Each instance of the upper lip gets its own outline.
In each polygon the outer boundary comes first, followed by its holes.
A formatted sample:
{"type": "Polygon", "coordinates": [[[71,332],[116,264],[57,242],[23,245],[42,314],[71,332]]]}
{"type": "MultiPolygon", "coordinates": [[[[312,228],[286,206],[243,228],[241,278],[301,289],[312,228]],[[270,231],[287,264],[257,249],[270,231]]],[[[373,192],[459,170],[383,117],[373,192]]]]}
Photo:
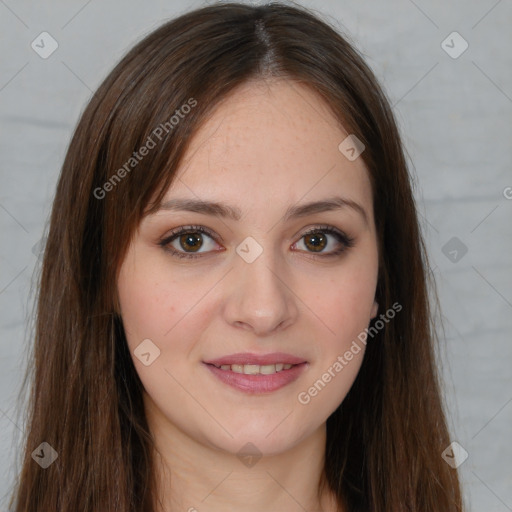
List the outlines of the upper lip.
{"type": "Polygon", "coordinates": [[[299,364],[307,362],[305,359],[287,353],[275,352],[276,353],[262,354],[260,355],[252,353],[237,353],[206,361],[204,362],[207,364],[212,364],[218,366],[224,365],[239,364],[268,365],[280,363],[289,364],[299,364]]]}

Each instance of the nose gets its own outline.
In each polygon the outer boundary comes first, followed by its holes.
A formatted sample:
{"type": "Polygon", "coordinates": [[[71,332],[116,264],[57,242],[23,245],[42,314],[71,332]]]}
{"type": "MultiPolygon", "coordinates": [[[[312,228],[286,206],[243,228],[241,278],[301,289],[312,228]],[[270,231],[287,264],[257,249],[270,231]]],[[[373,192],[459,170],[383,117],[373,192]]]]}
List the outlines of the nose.
{"type": "Polygon", "coordinates": [[[297,299],[289,283],[286,282],[287,273],[283,267],[276,268],[276,262],[271,256],[270,251],[264,251],[253,263],[248,263],[238,256],[234,259],[234,267],[230,275],[224,310],[225,319],[231,326],[252,331],[255,335],[262,336],[270,335],[278,330],[284,329],[295,322],[298,314],[297,299]]]}

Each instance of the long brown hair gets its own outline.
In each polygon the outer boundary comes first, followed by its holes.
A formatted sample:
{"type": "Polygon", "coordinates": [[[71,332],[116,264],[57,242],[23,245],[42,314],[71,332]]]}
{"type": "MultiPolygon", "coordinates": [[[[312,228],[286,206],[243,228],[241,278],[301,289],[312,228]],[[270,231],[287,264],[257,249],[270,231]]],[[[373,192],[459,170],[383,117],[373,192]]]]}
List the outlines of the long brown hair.
{"type": "Polygon", "coordinates": [[[245,81],[278,76],[303,84],[320,95],[348,132],[356,135],[367,147],[362,155],[371,179],[380,258],[377,300],[383,312],[398,302],[404,309],[369,341],[362,366],[349,395],[328,419],[324,483],[351,512],[460,511],[462,507],[458,475],[440,456],[450,442],[442,403],[435,359],[435,336],[428,296],[427,260],[400,136],[387,98],[357,50],[334,28],[307,9],[277,3],[259,6],[229,3],[203,7],[168,22],[140,41],[109,74],[85,108],[70,143],[57,186],[40,278],[33,350],[28,370],[32,378],[22,465],[11,504],[16,512],[50,511],[154,511],[153,445],[142,405],[142,386],[131,359],[117,307],[117,274],[129,243],[146,210],[156,208],[172,180],[193,134],[215,106],[245,81]],[[57,459],[44,470],[30,455],[44,441],[58,453],[57,459]],[[130,159],[151,137],[157,147],[135,162],[130,159]],[[170,120],[184,104],[192,105],[176,124],[170,120]],[[156,140],[155,128],[166,128],[161,139],[156,140]]]}

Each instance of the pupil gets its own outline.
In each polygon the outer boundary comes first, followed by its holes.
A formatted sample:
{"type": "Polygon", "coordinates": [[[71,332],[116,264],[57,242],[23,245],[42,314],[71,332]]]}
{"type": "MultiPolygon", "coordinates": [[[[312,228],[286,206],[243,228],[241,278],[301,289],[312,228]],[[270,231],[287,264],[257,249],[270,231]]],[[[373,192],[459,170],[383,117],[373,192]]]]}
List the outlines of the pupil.
{"type": "Polygon", "coordinates": [[[306,243],[308,246],[308,243],[312,245],[312,250],[316,252],[318,252],[325,247],[325,245],[326,237],[321,234],[313,234],[315,235],[310,235],[307,239],[306,243]]]}
{"type": "Polygon", "coordinates": [[[191,249],[195,251],[199,249],[200,248],[202,243],[198,234],[186,234],[181,236],[181,241],[180,239],[181,244],[184,249],[191,249]]]}

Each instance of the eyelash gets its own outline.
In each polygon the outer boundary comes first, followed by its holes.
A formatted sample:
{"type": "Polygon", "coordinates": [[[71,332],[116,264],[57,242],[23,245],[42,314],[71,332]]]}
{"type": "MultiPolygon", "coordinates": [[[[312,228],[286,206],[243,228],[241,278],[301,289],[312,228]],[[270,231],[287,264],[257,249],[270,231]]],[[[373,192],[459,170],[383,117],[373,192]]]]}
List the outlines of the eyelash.
{"type": "MultiPolygon", "coordinates": [[[[174,230],[166,237],[158,242],[158,245],[178,258],[191,259],[202,257],[206,253],[189,253],[178,251],[168,245],[182,234],[193,234],[200,233],[205,234],[212,238],[215,242],[219,243],[218,238],[220,238],[211,231],[203,226],[183,226],[174,230]]],[[[312,258],[326,258],[339,256],[348,249],[354,246],[355,239],[343,232],[329,225],[319,225],[309,230],[300,237],[300,239],[312,234],[319,233],[329,234],[333,236],[342,244],[340,248],[325,254],[317,254],[308,251],[312,258]]]]}

